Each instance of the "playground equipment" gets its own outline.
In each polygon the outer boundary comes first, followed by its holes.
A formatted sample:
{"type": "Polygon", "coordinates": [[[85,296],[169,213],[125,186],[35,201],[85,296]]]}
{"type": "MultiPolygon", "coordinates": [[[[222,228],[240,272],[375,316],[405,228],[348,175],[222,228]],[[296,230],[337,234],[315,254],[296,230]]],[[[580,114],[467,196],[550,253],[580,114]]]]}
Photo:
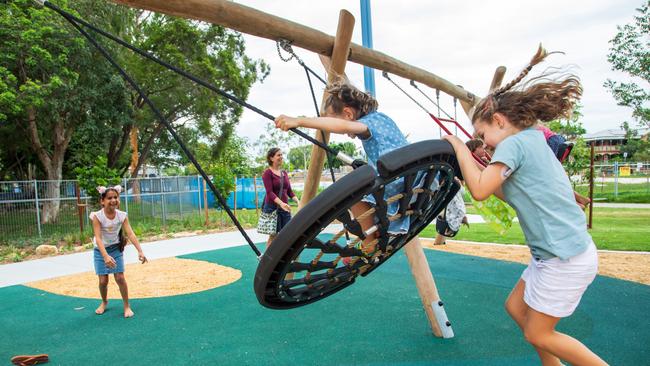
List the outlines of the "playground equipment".
{"type": "MultiPolygon", "coordinates": [[[[231,212],[226,208],[228,214],[261,260],[254,287],[262,305],[278,308],[294,307],[315,301],[338,291],[353,282],[358,275],[367,275],[400,248],[405,247],[407,257],[433,331],[438,336],[453,336],[447,320],[425,257],[416,236],[432,220],[457,191],[458,186],[454,179],[458,171],[452,149],[446,142],[430,141],[407,146],[381,158],[376,171],[370,167],[334,151],[327,146],[328,134],[321,131],[314,139],[297,130],[292,130],[315,145],[300,207],[305,209],[294,218],[293,228],[302,228],[294,233],[282,230],[270,250],[262,256],[231,212]],[[335,245],[336,239],[325,243],[316,237],[324,227],[335,219],[341,220],[345,227],[338,237],[352,232],[360,240],[372,234],[377,235],[378,251],[370,255],[356,251],[354,247],[335,245]],[[325,153],[337,156],[342,162],[355,168],[354,172],[342,179],[312,202],[320,179],[325,153]],[[369,194],[375,195],[377,206],[365,214],[375,216],[378,224],[372,227],[373,232],[360,232],[356,226],[359,218],[351,219],[346,209],[369,194]],[[392,236],[386,232],[386,223],[395,218],[386,215],[385,205],[390,199],[402,201],[400,216],[411,215],[411,224],[407,234],[392,236]],[[339,267],[321,264],[318,256],[335,253],[338,258],[330,262],[337,262],[343,257],[354,257],[349,263],[339,267]],[[383,191],[386,184],[403,181],[404,190],[384,202],[383,191]],[[316,249],[316,258],[304,263],[294,260],[307,249],[316,249]],[[296,280],[285,275],[304,271],[308,273],[296,280]]],[[[330,58],[330,65],[327,71],[329,81],[343,74],[348,60],[414,80],[458,98],[467,114],[479,98],[460,87],[438,76],[375,51],[351,43],[354,19],[349,12],[341,10],[336,38],[296,23],[232,2],[220,0],[159,1],[149,0],[115,0],[114,2],[175,16],[206,21],[246,33],[274,40],[288,40],[291,44],[330,58]]],[[[197,78],[122,41],[63,11],[46,1],[38,2],[60,13],[99,50],[142,97],[176,140],[202,176],[207,177],[190,152],[138,85],[82,27],[86,27],[179,74],[271,120],[273,116],[197,78]]],[[[206,181],[224,207],[223,198],[207,178],[206,181]]]]}

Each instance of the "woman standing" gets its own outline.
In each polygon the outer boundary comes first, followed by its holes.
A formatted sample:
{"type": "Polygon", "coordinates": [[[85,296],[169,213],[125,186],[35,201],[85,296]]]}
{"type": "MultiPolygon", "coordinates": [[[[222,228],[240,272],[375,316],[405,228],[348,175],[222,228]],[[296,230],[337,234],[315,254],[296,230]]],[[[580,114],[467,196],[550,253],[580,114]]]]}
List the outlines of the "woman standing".
{"type": "MultiPolygon", "coordinates": [[[[270,213],[277,209],[277,228],[276,233],[280,231],[291,219],[291,208],[288,203],[289,197],[297,203],[300,202],[292,190],[287,173],[281,169],[283,162],[283,153],[279,148],[275,147],[269,150],[266,157],[269,168],[264,171],[262,178],[266,192],[266,196],[264,202],[262,210],[266,213],[270,213]]],[[[275,236],[275,235],[269,235],[267,242],[267,249],[275,236]]]]}

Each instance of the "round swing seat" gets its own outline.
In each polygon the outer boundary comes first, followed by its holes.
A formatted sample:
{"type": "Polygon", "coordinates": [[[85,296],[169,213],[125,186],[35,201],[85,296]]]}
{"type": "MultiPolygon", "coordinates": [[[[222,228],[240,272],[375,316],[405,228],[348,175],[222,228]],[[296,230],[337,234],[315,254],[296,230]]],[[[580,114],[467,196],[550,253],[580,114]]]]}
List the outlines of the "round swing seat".
{"type": "Polygon", "coordinates": [[[461,187],[455,178],[461,176],[453,149],[448,142],[440,140],[427,140],[402,147],[380,157],[376,169],[368,165],[361,166],[334,183],[301,209],[279,233],[261,258],[254,278],[254,288],[258,301],[265,307],[276,309],[286,309],[307,305],[333,294],[354,283],[358,276],[367,276],[406,244],[430,223],[444,209],[461,187]],[[351,215],[350,208],[368,197],[374,198],[373,207],[356,218],[351,215]],[[407,232],[396,234],[389,231],[390,223],[407,217],[409,221],[407,232]],[[359,221],[372,216],[374,224],[371,228],[362,228],[359,221]],[[342,224],[343,228],[332,234],[330,224],[342,224]],[[371,253],[365,244],[371,240],[374,245],[371,253]],[[395,187],[399,188],[399,192],[389,197],[387,193],[395,191],[395,187]],[[390,206],[395,207],[396,202],[399,208],[391,213],[390,206]]]}

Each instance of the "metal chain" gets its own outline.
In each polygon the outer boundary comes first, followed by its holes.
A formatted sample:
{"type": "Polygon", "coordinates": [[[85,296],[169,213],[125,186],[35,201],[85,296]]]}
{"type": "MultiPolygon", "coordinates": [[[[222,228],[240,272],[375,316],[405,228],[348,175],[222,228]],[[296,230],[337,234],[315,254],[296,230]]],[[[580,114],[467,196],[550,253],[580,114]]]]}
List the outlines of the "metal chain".
{"type": "Polygon", "coordinates": [[[295,58],[298,62],[302,64],[302,61],[296,54],[293,50],[291,45],[291,41],[289,41],[285,39],[281,39],[276,41],[276,46],[278,55],[282,61],[287,62],[288,62],[295,58]],[[289,53],[290,56],[288,58],[284,56],[283,55],[281,50],[283,50],[288,53],[289,53]]]}

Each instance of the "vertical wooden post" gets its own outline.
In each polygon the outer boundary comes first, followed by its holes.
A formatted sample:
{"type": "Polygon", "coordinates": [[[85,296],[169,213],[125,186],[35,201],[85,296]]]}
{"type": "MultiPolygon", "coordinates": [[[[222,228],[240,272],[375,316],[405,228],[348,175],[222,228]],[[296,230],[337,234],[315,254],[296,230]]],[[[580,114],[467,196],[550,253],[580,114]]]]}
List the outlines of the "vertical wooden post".
{"type": "Polygon", "coordinates": [[[207,185],[205,179],[203,179],[203,198],[204,202],[205,222],[204,226],[208,226],[209,222],[208,204],[207,197],[207,185]]]}
{"type": "Polygon", "coordinates": [[[234,193],[233,200],[234,206],[233,213],[236,219],[237,215],[237,178],[235,175],[234,182],[234,193]]]}
{"type": "Polygon", "coordinates": [[[79,219],[80,232],[83,236],[84,226],[84,221],[83,223],[84,215],[84,211],[85,205],[81,204],[80,193],[80,188],[77,181],[76,183],[75,181],[75,187],[76,199],[78,211],[79,219]]]}
{"type": "MultiPolygon", "coordinates": [[[[331,64],[328,73],[328,81],[332,82],[340,75],[344,74],[346,64],[348,57],[355,20],[352,14],[345,10],[341,10],[339,14],[339,21],[331,58],[331,64]]],[[[322,149],[314,145],[311,152],[310,162],[305,182],[303,194],[299,206],[299,210],[313,199],[317,192],[320,181],[322,170],[324,165],[325,153],[322,149]]],[[[315,138],[319,141],[327,143],[329,139],[329,132],[319,131],[315,131],[315,138]]],[[[324,92],[323,99],[327,96],[324,92]]]]}
{"type": "Polygon", "coordinates": [[[593,205],[593,196],[594,174],[594,146],[595,145],[591,144],[590,155],[590,168],[589,191],[589,197],[590,201],[589,208],[589,215],[588,228],[591,229],[592,227],[593,205]]]}
{"type": "Polygon", "coordinates": [[[257,183],[257,175],[254,175],[254,189],[255,199],[256,215],[259,216],[259,204],[258,200],[257,183]]]}

